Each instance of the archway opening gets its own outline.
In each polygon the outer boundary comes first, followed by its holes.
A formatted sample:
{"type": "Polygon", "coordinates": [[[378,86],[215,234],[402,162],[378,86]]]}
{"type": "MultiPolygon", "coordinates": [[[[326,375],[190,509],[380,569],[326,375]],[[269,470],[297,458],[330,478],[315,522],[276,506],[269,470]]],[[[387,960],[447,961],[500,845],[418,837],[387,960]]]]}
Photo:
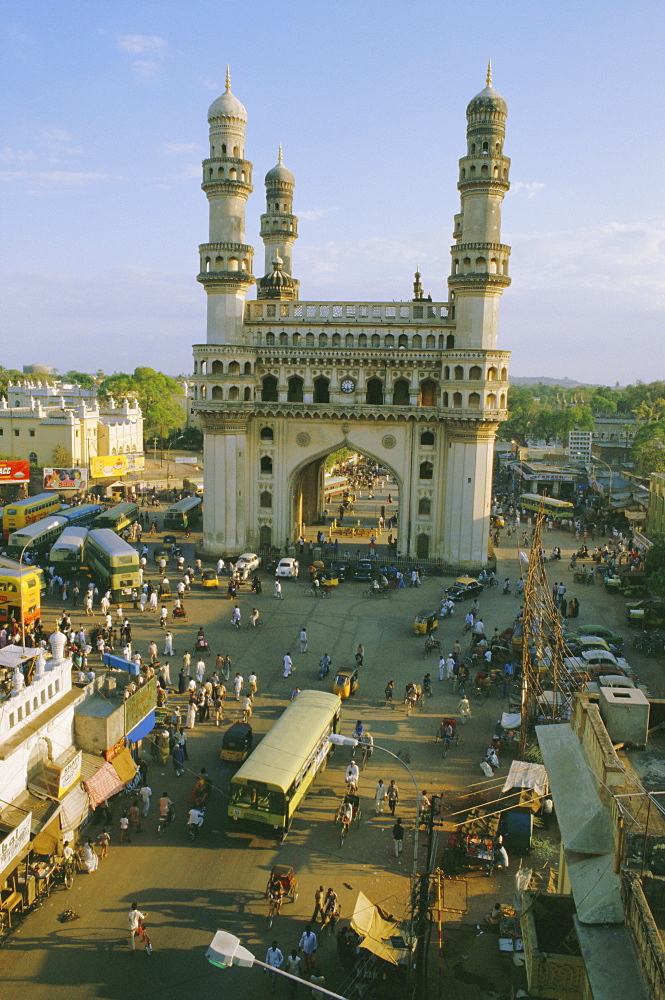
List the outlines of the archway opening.
{"type": "Polygon", "coordinates": [[[291,492],[292,506],[293,539],[302,536],[315,543],[318,535],[323,534],[323,539],[319,544],[325,553],[347,552],[352,556],[369,556],[372,551],[386,558],[388,545],[392,553],[396,553],[399,528],[399,485],[392,470],[380,464],[376,458],[345,447],[317,457],[296,471],[291,492]],[[374,548],[369,544],[374,537],[374,548]]]}

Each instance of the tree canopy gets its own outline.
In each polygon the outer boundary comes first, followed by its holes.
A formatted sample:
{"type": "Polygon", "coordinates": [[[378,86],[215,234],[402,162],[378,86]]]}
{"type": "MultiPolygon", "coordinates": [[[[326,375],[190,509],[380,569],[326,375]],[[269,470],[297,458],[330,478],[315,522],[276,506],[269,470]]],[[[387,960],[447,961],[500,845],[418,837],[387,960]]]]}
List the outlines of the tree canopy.
{"type": "Polygon", "coordinates": [[[148,367],[137,367],[132,375],[121,373],[102,378],[98,392],[100,399],[107,400],[111,397],[118,398],[133,396],[137,398],[142,409],[144,421],[144,435],[146,439],[155,436],[162,438],[166,437],[175,429],[181,427],[184,421],[184,410],[176,398],[182,395],[182,389],[176,381],[165,374],[148,367]]]}
{"type": "Polygon", "coordinates": [[[645,569],[648,576],[649,588],[655,596],[665,597],[665,536],[659,535],[654,539],[652,547],[648,553],[645,562],[645,569]]]}

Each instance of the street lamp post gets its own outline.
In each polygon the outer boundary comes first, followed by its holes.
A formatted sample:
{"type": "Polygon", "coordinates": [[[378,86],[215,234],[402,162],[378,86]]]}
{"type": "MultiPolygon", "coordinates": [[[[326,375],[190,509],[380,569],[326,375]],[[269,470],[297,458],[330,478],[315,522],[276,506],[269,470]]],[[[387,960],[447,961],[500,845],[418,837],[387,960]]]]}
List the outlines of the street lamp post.
{"type": "MultiPolygon", "coordinates": [[[[233,965],[248,968],[255,966],[284,977],[302,985],[304,981],[301,977],[295,976],[258,959],[242,945],[237,937],[229,932],[217,931],[205,955],[209,962],[219,968],[227,968],[233,965]]],[[[345,1000],[347,999],[315,983],[309,982],[307,987],[336,1000],[345,1000]]]]}
{"type": "MultiPolygon", "coordinates": [[[[396,754],[384,747],[373,743],[373,749],[384,752],[400,763],[407,771],[413,783],[416,798],[415,815],[413,862],[413,873],[414,879],[417,875],[418,863],[418,848],[420,817],[419,810],[419,791],[417,781],[411,769],[405,761],[396,754]]],[[[328,738],[329,742],[337,746],[355,747],[359,745],[359,741],[352,737],[347,737],[340,734],[331,734],[328,738]]]]}

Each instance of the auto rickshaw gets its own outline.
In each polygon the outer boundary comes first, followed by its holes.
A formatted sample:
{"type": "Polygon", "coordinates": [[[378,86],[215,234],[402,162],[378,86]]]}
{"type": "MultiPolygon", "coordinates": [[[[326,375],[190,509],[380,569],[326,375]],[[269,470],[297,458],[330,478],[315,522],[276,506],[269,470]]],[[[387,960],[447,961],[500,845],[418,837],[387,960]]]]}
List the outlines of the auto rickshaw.
{"type": "Polygon", "coordinates": [[[359,683],[359,671],[357,667],[353,668],[349,667],[338,671],[335,676],[332,689],[334,694],[338,695],[342,700],[346,699],[356,691],[359,683]]]}
{"type": "Polygon", "coordinates": [[[216,570],[212,569],[205,569],[202,574],[202,585],[206,588],[219,588],[219,579],[216,570]]]}
{"type": "Polygon", "coordinates": [[[438,628],[438,612],[426,610],[420,612],[415,616],[413,628],[414,628],[414,634],[419,635],[430,634],[434,629],[438,628]]]}
{"type": "Polygon", "coordinates": [[[245,761],[251,752],[253,740],[253,734],[251,726],[246,723],[240,722],[236,722],[229,727],[223,736],[220,754],[220,760],[239,762],[245,761]]]}

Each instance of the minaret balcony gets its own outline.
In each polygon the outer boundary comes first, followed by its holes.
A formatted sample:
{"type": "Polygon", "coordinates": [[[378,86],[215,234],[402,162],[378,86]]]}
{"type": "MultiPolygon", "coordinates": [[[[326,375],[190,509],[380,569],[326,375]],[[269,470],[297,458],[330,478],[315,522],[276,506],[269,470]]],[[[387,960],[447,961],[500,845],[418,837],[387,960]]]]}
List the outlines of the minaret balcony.
{"type": "Polygon", "coordinates": [[[508,287],[511,283],[511,279],[507,274],[502,274],[483,272],[469,272],[450,275],[448,279],[448,284],[450,289],[458,291],[466,289],[470,289],[476,291],[481,291],[485,289],[502,289],[508,287]]]}
{"type": "Polygon", "coordinates": [[[237,271],[214,271],[200,272],[197,276],[197,281],[206,286],[216,286],[223,285],[237,287],[248,286],[254,284],[256,279],[250,272],[241,270],[237,271]]]}
{"type": "Polygon", "coordinates": [[[208,195],[223,195],[246,198],[252,193],[253,189],[251,182],[236,179],[208,177],[204,177],[201,186],[202,190],[208,195]]]}

